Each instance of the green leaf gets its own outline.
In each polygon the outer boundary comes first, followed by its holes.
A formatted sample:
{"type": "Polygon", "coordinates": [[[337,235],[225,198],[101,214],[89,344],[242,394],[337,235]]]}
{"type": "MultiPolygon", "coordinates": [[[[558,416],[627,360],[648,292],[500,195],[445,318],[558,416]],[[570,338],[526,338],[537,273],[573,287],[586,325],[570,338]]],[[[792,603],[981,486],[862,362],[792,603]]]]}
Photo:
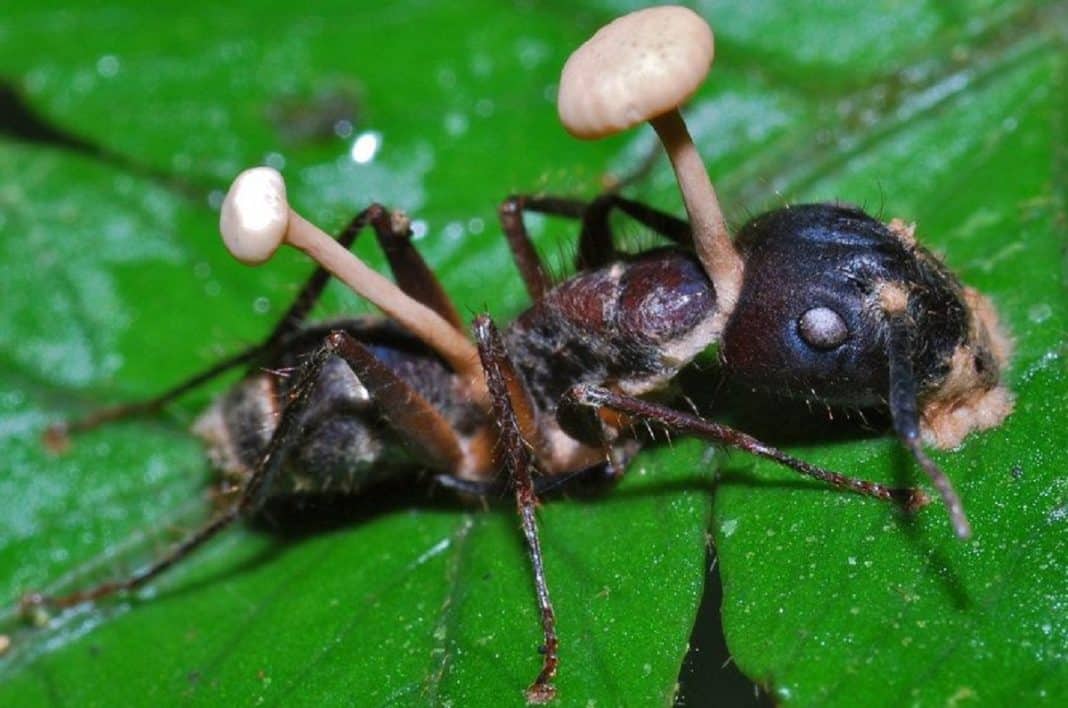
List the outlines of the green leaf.
{"type": "MultiPolygon", "coordinates": [[[[69,137],[44,144],[10,139],[0,144],[0,205],[5,292],[0,308],[3,473],[0,520],[0,586],[12,645],[0,661],[0,703],[167,704],[183,698],[206,702],[523,704],[523,691],[539,671],[541,635],[532,578],[515,511],[506,499],[488,511],[425,493],[370,497],[319,534],[272,532],[271,526],[232,529],[137,596],[62,613],[43,628],[19,627],[15,605],[23,591],[75,587],[131,571],[160,553],[208,513],[208,463],[184,428],[208,400],[208,393],[193,394],[162,418],[111,426],[76,438],[68,455],[50,457],[38,440],[45,425],[105,403],[147,396],[265,335],[310,269],[293,255],[253,272],[229,260],[218,242],[215,208],[222,188],[246,164],[284,161],[293,203],[331,230],[373,200],[407,210],[426,227],[419,245],[465,313],[488,309],[501,322],[515,315],[526,299],[496,224],[496,204],[512,192],[550,187],[560,192],[594,194],[608,145],[579,150],[557,124],[550,91],[564,59],[596,20],[573,27],[574,13],[507,9],[489,2],[458,9],[406,3],[364,15],[341,3],[317,10],[226,6],[200,18],[115,6],[82,10],[19,9],[3,39],[0,68],[41,118],[69,137]],[[360,135],[374,136],[381,146],[370,164],[356,164],[349,153],[360,135]],[[352,135],[342,139],[332,132],[339,118],[352,122],[352,135]]],[[[604,498],[547,504],[540,512],[543,546],[563,640],[558,691],[569,701],[668,703],[673,693],[703,584],[711,468],[693,466],[701,446],[683,445],[676,451],[640,457],[622,487],[604,498]]],[[[369,310],[339,288],[329,291],[321,315],[369,310]]],[[[566,224],[555,235],[540,226],[546,251],[572,248],[566,224]]],[[[382,268],[371,238],[359,251],[382,268]]]]}
{"type": "MultiPolygon", "coordinates": [[[[790,11],[758,13],[743,19],[726,16],[720,26],[737,42],[751,38],[772,77],[789,76],[794,88],[783,104],[796,108],[790,127],[724,184],[749,195],[762,175],[790,202],[838,197],[917,222],[919,237],[940,252],[964,281],[992,297],[1016,340],[1016,354],[1007,378],[1017,397],[1016,411],[1001,428],[968,439],[961,449],[935,456],[957,485],[976,530],[973,542],[954,540],[943,509],[936,504],[912,519],[899,518],[886,508],[790,481],[781,469],[760,462],[751,470],[726,472],[715,497],[713,530],[724,586],[723,622],[736,665],[783,701],[803,705],[928,705],[1060,702],[1068,690],[1065,656],[1068,634],[1063,609],[1068,590],[1063,569],[1066,511],[1064,410],[1068,401],[1065,356],[1064,57],[1055,31],[1064,32],[1064,7],[999,6],[961,22],[971,9],[913,3],[848,19],[829,9],[813,10],[793,34],[790,11]],[[831,26],[819,47],[795,45],[831,26]],[[912,31],[895,30],[905,18],[912,31]]],[[[816,429],[791,448],[808,461],[891,483],[914,484],[916,469],[891,438],[843,441],[816,429]]],[[[767,427],[792,430],[812,425],[780,410],[767,427]]]]}
{"type": "MultiPolygon", "coordinates": [[[[419,246],[465,312],[485,310],[506,322],[526,301],[495,221],[495,204],[512,192],[597,193],[604,170],[626,173],[654,146],[649,130],[596,144],[577,144],[558,128],[550,97],[566,53],[620,8],[554,4],[534,10],[481,2],[459,8],[404,2],[361,11],[340,3],[291,8],[232,3],[203,14],[117,3],[88,10],[15,3],[0,26],[0,70],[41,117],[74,140],[46,143],[0,141],[0,358],[0,596],[12,645],[0,659],[0,702],[6,705],[253,701],[317,704],[518,703],[537,669],[540,637],[528,564],[509,504],[485,511],[430,497],[371,498],[354,505],[351,519],[315,534],[272,533],[257,526],[233,529],[133,598],[70,611],[43,628],[20,627],[13,606],[25,589],[71,587],[133,570],[208,513],[209,466],[185,429],[211,393],[193,395],[161,419],[112,426],[76,439],[69,454],[51,458],[38,443],[45,425],[105,403],[147,396],[263,336],[309,270],[296,256],[251,272],[232,263],[217,243],[214,205],[233,174],[248,164],[284,159],[292,202],[329,230],[374,199],[407,210],[427,225],[419,246]],[[353,138],[378,135],[382,146],[370,165],[348,159],[353,138]],[[346,140],[331,135],[338,117],[355,125],[346,140]]],[[[781,699],[803,704],[1006,702],[1011,695],[1051,701],[1066,694],[1063,554],[1065,441],[1063,60],[1054,41],[1065,20],[1060,5],[907,2],[835,7],[780,3],[701,7],[717,31],[717,67],[690,111],[692,126],[734,220],[787,200],[840,198],[919,222],[919,233],[967,282],[993,297],[1018,342],[1010,380],[1019,402],[1007,424],[937,458],[958,485],[977,532],[970,545],[953,540],[937,504],[908,521],[882,505],[796,481],[780,469],[732,455],[710,510],[725,589],[724,626],[737,665],[781,699]]],[[[547,568],[560,621],[562,705],[670,702],[704,580],[709,468],[698,442],[643,452],[618,490],[591,500],[553,501],[539,511],[547,568]]],[[[744,413],[772,428],[802,427],[790,449],[815,463],[885,481],[912,484],[918,473],[889,437],[830,436],[774,409],[744,413]]],[[[659,205],[679,210],[669,172],[661,162],[638,191],[659,205]]],[[[573,231],[536,222],[535,235],[551,259],[564,263],[573,231]]],[[[339,288],[329,292],[321,314],[367,310],[339,288]]],[[[358,253],[381,266],[370,238],[358,253]]]]}

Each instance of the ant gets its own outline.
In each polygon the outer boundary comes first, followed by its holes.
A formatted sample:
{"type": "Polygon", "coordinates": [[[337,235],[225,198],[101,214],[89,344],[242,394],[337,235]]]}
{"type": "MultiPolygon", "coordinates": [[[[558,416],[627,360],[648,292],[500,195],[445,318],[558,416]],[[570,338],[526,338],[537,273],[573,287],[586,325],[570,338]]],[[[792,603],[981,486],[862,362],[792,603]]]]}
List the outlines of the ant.
{"type": "Polygon", "coordinates": [[[712,346],[725,374],[754,388],[834,405],[888,410],[897,436],[930,478],[947,508],[956,535],[965,540],[972,531],[951,481],[924,452],[921,441],[952,448],[970,431],[997,426],[1012,409],[1012,396],[998,381],[1011,349],[990,302],[961,284],[939,260],[916,243],[912,227],[897,219],[885,225],[856,208],[834,204],[794,205],[757,216],[731,238],[713,188],[677,109],[699,87],[711,65],[713,41],[709,25],[685,7],[662,7],[631,13],[603,28],[567,60],[559,89],[559,113],[566,128],[578,137],[595,138],[651,121],[676,171],[689,219],[683,220],[611,193],[591,201],[514,195],[500,206],[501,223],[532,305],[502,331],[485,314],[475,318],[471,343],[456,309],[412,244],[408,217],[375,204],[358,214],[335,241],[290,208],[279,172],[257,167],[238,175],[222,206],[220,229],[231,254],[250,265],[267,261],[283,242],[306,252],[320,265],[269,337],[151,400],[109,408],[49,430],[51,444],[110,420],[153,412],[228,369],[248,365],[250,372],[203,415],[193,427],[237,498],[160,559],[132,576],[56,597],[28,595],[25,606],[69,607],[140,587],[240,519],[254,516],[268,501],[305,493],[353,495],[378,482],[430,469],[435,483],[466,497],[484,498],[511,487],[528,547],[544,637],[541,671],[525,694],[531,703],[552,700],[558,664],[558,639],[536,520],[537,497],[560,480],[587,473],[619,478],[641,441],[634,428],[643,423],[742,449],[842,489],[916,509],[929,502],[923,491],[853,478],[803,462],[738,430],[665,405],[678,375],[712,346]],[[522,217],[531,211],[580,221],[577,274],[554,284],[531,243],[522,217]],[[332,274],[387,315],[306,326],[305,319],[332,274]],[[626,256],[617,250],[607,221],[616,209],[665,237],[673,245],[626,256]],[[369,268],[347,250],[369,225],[387,256],[396,283],[369,268]]]}

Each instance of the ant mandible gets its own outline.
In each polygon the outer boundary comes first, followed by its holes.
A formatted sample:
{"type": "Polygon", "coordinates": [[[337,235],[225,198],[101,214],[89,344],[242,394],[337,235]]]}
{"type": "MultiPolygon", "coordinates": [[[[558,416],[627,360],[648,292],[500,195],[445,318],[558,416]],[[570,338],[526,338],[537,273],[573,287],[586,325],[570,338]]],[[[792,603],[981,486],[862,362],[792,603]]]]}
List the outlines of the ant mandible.
{"type": "Polygon", "coordinates": [[[885,225],[856,208],[824,203],[784,207],[753,219],[731,239],[711,183],[677,109],[697,89],[712,64],[713,42],[709,26],[689,9],[664,7],[631,13],[603,28],[568,59],[559,88],[559,113],[567,129],[578,137],[596,138],[649,120],[663,143],[678,178],[689,220],[682,220],[611,193],[590,202],[548,197],[511,197],[499,209],[503,228],[533,305],[501,332],[486,315],[475,318],[472,344],[452,303],[411,243],[408,219],[375,204],[356,216],[335,241],[289,208],[281,175],[269,168],[251,168],[236,179],[222,207],[220,230],[233,256],[246,263],[266,262],[283,241],[306,252],[320,265],[268,339],[148,401],[109,408],[50,430],[51,442],[111,420],[154,411],[233,366],[250,366],[248,375],[204,413],[194,428],[226,481],[238,487],[238,499],[154,564],[127,578],[56,597],[28,595],[25,604],[66,607],[140,587],[240,518],[252,516],[269,500],[300,493],[355,494],[373,483],[429,468],[436,482],[466,497],[500,492],[499,472],[507,472],[531,558],[544,638],[542,669],[526,694],[533,703],[552,699],[558,662],[558,639],[535,517],[538,494],[552,481],[590,469],[618,478],[637,446],[634,424],[647,423],[744,450],[834,486],[915,509],[928,502],[922,490],[893,488],[812,466],[737,430],[657,402],[682,370],[713,345],[726,375],[753,387],[834,405],[888,409],[895,432],[936,486],[959,538],[971,533],[960,498],[920,442],[951,448],[969,432],[997,425],[1011,410],[1012,396],[999,381],[1010,350],[990,301],[962,284],[914,238],[912,227],[896,219],[885,225]],[[533,211],[581,221],[576,275],[554,284],[530,242],[522,216],[533,211]],[[388,315],[307,326],[303,322],[332,274],[388,315]],[[672,241],[674,245],[627,256],[617,251],[607,221],[617,209],[672,241]],[[374,228],[397,283],[368,268],[348,250],[363,227],[374,228]]]}

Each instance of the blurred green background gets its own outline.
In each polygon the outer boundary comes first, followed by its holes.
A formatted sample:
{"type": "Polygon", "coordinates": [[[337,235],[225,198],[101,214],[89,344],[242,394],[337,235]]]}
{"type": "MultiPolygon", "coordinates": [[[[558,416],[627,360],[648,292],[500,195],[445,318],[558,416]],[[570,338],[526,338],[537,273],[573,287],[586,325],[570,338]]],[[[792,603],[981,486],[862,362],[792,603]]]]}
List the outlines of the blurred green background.
{"type": "MultiPolygon", "coordinates": [[[[537,669],[539,635],[529,570],[508,500],[489,510],[471,509],[421,490],[367,499],[342,510],[311,509],[312,522],[279,531],[277,521],[233,530],[134,598],[73,610],[36,629],[17,621],[16,602],[25,589],[66,589],[139,567],[207,514],[210,469],[185,428],[219,387],[190,396],[160,419],[113,426],[84,436],[61,458],[45,454],[37,439],[46,425],[100,405],[150,394],[264,335],[310,269],[289,253],[254,271],[231,262],[216,241],[217,204],[234,173],[263,162],[283,169],[294,205],[330,231],[372,200],[407,210],[416,221],[420,247],[466,315],[486,310],[505,322],[527,302],[496,223],[495,206],[514,191],[594,196],[609,176],[630,174],[656,147],[648,128],[601,143],[577,143],[557,125],[553,103],[558,70],[570,51],[629,2],[310,4],[297,6],[106,3],[81,7],[15,1],[0,16],[0,460],[0,631],[12,644],[0,657],[0,705],[199,703],[517,705],[537,669]]],[[[883,506],[801,482],[778,468],[686,440],[641,454],[621,488],[597,498],[548,502],[540,512],[547,567],[561,624],[560,705],[651,705],[681,700],[690,705],[748,700],[752,689],[717,652],[719,588],[705,552],[713,539],[723,584],[722,620],[733,664],[780,703],[849,705],[1055,703],[1066,695],[1065,484],[1065,7],[1061,2],[699,3],[717,36],[717,66],[686,114],[733,223],[787,201],[839,199],[918,222],[918,233],[965,281],[993,297],[1017,340],[1010,380],[1019,400],[1007,424],[937,457],[960,489],[977,534],[969,545],[955,541],[937,504],[910,520],[883,506]],[[714,581],[693,632],[707,577],[714,581]]],[[[917,471],[891,438],[738,396],[722,401],[714,407],[815,463],[897,484],[915,484],[917,471]]],[[[531,231],[558,273],[567,271],[574,226],[534,219],[531,231]]],[[[681,208],[664,160],[628,192],[677,213],[681,208]]],[[[370,311],[342,288],[331,288],[320,314],[370,311]]],[[[620,225],[625,240],[641,245],[651,239],[631,224],[620,225]]],[[[370,238],[357,251],[382,266],[370,238]]]]}

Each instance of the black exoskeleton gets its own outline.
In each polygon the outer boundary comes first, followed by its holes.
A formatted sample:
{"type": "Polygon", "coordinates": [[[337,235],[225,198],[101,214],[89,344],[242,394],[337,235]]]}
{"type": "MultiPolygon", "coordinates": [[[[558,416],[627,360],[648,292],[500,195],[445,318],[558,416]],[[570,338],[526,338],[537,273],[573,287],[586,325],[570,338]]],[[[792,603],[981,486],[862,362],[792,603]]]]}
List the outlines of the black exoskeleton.
{"type": "MultiPolygon", "coordinates": [[[[723,360],[732,377],[773,393],[862,408],[888,406],[889,370],[887,353],[888,323],[879,306],[880,290],[886,287],[901,288],[910,293],[906,315],[912,323],[910,358],[917,387],[923,392],[934,391],[949,376],[954,350],[970,343],[972,319],[960,282],[936,259],[920,246],[856,208],[831,204],[807,204],[778,209],[755,218],[741,229],[735,241],[746,263],[746,276],[740,299],[723,336],[723,360]]],[[[997,383],[998,366],[988,345],[980,345],[975,352],[976,364],[988,387],[997,383]]]]}

